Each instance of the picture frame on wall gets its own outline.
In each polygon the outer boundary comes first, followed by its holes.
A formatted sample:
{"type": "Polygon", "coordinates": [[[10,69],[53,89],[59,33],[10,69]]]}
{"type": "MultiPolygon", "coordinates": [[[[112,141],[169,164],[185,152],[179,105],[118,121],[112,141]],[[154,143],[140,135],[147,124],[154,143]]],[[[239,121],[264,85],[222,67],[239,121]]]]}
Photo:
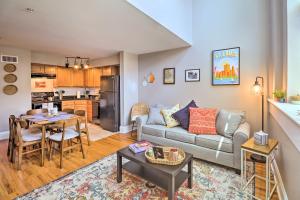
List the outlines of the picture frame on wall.
{"type": "Polygon", "coordinates": [[[222,49],[212,51],[212,85],[214,86],[231,85],[240,85],[240,47],[236,47],[232,48],[222,49]]]}
{"type": "Polygon", "coordinates": [[[200,69],[188,69],[186,70],[185,71],[185,82],[200,82],[200,69]]]}
{"type": "Polygon", "coordinates": [[[175,84],[175,68],[164,68],[163,71],[163,83],[166,84],[175,84]]]}

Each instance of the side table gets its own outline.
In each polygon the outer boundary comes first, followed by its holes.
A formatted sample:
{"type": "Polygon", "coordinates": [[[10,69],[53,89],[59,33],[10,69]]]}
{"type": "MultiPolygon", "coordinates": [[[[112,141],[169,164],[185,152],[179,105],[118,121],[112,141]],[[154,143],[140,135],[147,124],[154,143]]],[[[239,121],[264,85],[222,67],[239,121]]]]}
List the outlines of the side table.
{"type": "MultiPolygon", "coordinates": [[[[241,173],[242,183],[247,183],[243,186],[243,190],[245,190],[249,184],[253,181],[255,181],[255,178],[265,180],[266,186],[265,199],[268,200],[270,199],[276,188],[277,184],[275,181],[271,181],[270,179],[271,161],[272,163],[271,157],[274,150],[278,145],[278,141],[274,139],[268,139],[268,144],[263,146],[264,145],[258,145],[254,143],[254,138],[252,137],[241,146],[241,173]],[[246,171],[246,163],[247,159],[246,156],[247,152],[265,157],[266,161],[266,177],[263,177],[258,175],[254,172],[250,179],[247,182],[246,171]],[[271,183],[275,184],[274,185],[272,189],[271,188],[271,183]]],[[[247,193],[249,195],[256,199],[260,199],[259,198],[251,194],[247,193]]]]}

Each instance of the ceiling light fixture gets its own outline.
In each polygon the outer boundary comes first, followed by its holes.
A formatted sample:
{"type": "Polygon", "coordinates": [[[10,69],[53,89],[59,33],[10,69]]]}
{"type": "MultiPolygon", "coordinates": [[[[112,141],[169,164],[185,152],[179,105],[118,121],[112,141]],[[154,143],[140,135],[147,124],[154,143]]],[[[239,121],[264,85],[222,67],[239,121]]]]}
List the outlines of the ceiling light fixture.
{"type": "Polygon", "coordinates": [[[34,9],[32,8],[25,8],[25,12],[29,13],[33,13],[34,11],[34,9]]]}
{"type": "Polygon", "coordinates": [[[89,59],[87,59],[85,66],[84,64],[84,69],[88,69],[89,67],[89,59]]]}
{"type": "Polygon", "coordinates": [[[80,69],[85,69],[89,68],[89,58],[87,57],[81,57],[77,56],[75,57],[65,57],[66,61],[65,62],[65,67],[68,68],[69,66],[69,59],[74,59],[74,63],[73,68],[77,69],[82,68],[80,69]],[[79,61],[80,59],[80,63],[79,61]]]}
{"type": "Polygon", "coordinates": [[[74,68],[76,69],[80,68],[79,67],[76,61],[77,58],[75,58],[74,63],[74,68]]]}
{"type": "Polygon", "coordinates": [[[65,67],[68,68],[69,66],[68,57],[67,60],[65,64],[65,67]]]}

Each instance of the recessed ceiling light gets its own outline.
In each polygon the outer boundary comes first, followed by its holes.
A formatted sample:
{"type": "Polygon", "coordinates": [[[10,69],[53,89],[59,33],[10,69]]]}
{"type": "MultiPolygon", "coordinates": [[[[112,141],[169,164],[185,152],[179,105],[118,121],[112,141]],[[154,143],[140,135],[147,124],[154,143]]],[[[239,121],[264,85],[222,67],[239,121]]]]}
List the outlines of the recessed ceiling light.
{"type": "Polygon", "coordinates": [[[25,8],[25,11],[29,13],[33,13],[34,11],[34,9],[32,8],[25,8]]]}

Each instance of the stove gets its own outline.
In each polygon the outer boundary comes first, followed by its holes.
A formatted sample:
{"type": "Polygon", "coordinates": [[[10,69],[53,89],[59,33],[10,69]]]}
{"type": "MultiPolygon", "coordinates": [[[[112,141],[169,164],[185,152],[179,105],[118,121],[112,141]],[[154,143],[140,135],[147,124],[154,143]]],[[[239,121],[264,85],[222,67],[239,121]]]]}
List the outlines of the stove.
{"type": "Polygon", "coordinates": [[[53,107],[54,106],[58,107],[58,110],[61,111],[61,101],[60,101],[54,97],[54,92],[33,92],[31,93],[32,103],[32,109],[40,109],[42,108],[44,103],[53,103],[53,107]],[[48,97],[52,97],[53,99],[51,102],[50,100],[49,102],[48,97]]]}

